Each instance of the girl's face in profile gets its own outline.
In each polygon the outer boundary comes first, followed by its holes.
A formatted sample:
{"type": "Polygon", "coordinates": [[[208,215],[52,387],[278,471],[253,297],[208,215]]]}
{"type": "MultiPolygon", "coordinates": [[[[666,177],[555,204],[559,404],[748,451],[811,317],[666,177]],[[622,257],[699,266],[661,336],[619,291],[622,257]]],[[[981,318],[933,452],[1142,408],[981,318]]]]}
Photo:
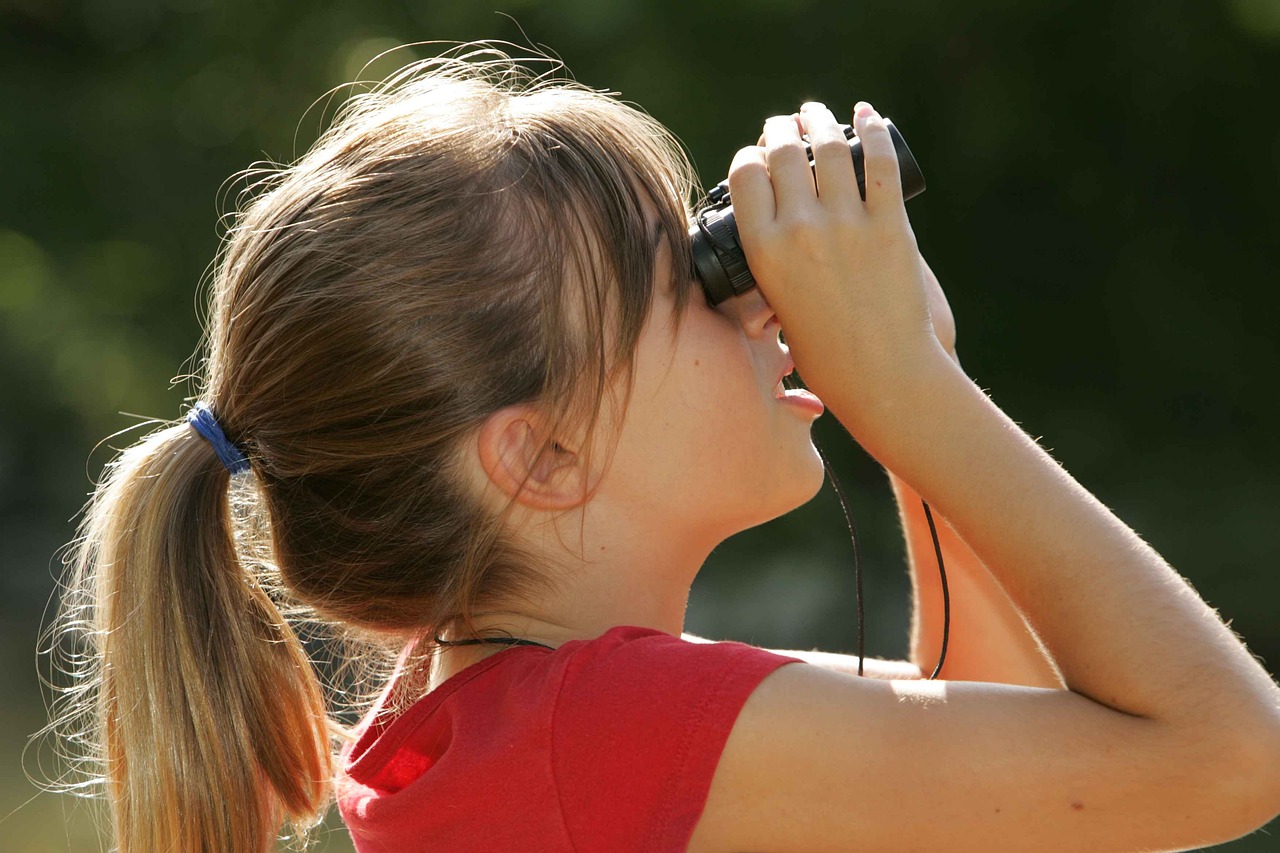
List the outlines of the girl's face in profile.
{"type": "MultiPolygon", "coordinates": [[[[775,518],[812,499],[825,479],[821,461],[809,437],[816,414],[776,398],[774,389],[790,362],[788,351],[779,339],[780,324],[758,288],[711,307],[700,292],[690,297],[678,336],[672,342],[670,329],[674,311],[668,239],[658,239],[653,305],[637,349],[634,389],[610,472],[601,487],[637,510],[637,523],[655,522],[654,531],[690,528],[689,534],[715,536],[712,546],[732,534],[775,518]]],[[[652,230],[658,218],[651,208],[646,211],[652,230]]]]}

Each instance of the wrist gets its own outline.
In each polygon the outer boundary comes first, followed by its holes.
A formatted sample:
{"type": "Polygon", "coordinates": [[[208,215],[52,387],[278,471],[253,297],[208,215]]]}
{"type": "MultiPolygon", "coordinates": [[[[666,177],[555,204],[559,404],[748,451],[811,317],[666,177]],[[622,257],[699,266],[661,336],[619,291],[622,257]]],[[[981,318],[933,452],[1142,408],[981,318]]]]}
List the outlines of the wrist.
{"type": "Polygon", "coordinates": [[[859,366],[857,371],[846,371],[843,379],[820,389],[810,384],[841,423],[859,443],[888,468],[894,467],[875,450],[900,444],[907,427],[918,427],[938,419],[944,407],[940,401],[972,383],[959,367],[958,361],[935,340],[911,352],[899,349],[894,357],[881,359],[852,359],[843,363],[859,366]]]}

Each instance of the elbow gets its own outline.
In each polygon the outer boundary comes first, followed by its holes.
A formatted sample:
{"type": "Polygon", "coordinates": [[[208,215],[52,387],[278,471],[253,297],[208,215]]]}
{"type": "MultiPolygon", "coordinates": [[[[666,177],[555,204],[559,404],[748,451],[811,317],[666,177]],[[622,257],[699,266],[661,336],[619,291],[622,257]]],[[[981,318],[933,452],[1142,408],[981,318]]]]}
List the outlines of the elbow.
{"type": "Polygon", "coordinates": [[[1197,721],[1175,723],[1148,721],[1155,736],[1147,772],[1153,790],[1160,791],[1161,812],[1182,830],[1192,834],[1166,838],[1198,848],[1224,844],[1262,828],[1280,813],[1280,713],[1260,714],[1243,711],[1238,703],[1231,706],[1220,705],[1212,713],[1202,714],[1197,721]]]}
{"type": "Polygon", "coordinates": [[[1264,823],[1274,820],[1280,813],[1280,707],[1276,707],[1262,726],[1257,740],[1245,748],[1253,782],[1260,788],[1261,804],[1261,814],[1265,814],[1264,823]]]}
{"type": "Polygon", "coordinates": [[[1258,722],[1247,728],[1237,744],[1236,753],[1241,771],[1240,782],[1248,789],[1256,789],[1260,798],[1261,813],[1266,813],[1264,823],[1274,819],[1280,812],[1280,690],[1269,690],[1268,700],[1258,722]]]}
{"type": "Polygon", "coordinates": [[[1215,758],[1204,763],[1202,768],[1213,768],[1204,782],[1209,794],[1202,808],[1214,810],[1222,821],[1223,842],[1248,834],[1262,827],[1280,815],[1280,715],[1273,715],[1271,719],[1259,724],[1235,727],[1227,744],[1218,746],[1215,758]]]}

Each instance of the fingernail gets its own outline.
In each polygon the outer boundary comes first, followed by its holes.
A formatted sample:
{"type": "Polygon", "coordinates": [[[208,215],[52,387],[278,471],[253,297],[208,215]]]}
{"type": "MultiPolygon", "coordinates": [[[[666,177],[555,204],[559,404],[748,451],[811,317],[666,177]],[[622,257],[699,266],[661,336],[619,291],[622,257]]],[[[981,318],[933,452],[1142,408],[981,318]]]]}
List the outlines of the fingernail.
{"type": "Polygon", "coordinates": [[[805,102],[801,108],[802,112],[805,111],[817,110],[821,111],[826,109],[825,104],[818,102],[805,102]]]}
{"type": "Polygon", "coordinates": [[[859,101],[855,107],[855,117],[864,119],[875,114],[875,110],[870,103],[863,101],[859,101]]]}

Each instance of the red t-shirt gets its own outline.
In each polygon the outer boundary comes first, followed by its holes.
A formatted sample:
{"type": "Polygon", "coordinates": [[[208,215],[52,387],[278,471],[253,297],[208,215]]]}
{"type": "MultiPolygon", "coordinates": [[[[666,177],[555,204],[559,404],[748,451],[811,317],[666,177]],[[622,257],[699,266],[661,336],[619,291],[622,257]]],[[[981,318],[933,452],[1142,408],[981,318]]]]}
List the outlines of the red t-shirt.
{"type": "Polygon", "coordinates": [[[801,660],[737,642],[693,643],[651,628],[618,625],[595,639],[570,641],[553,650],[532,646],[511,646],[465,668],[392,720],[376,706],[357,729],[357,739],[343,751],[337,790],[339,810],[360,853],[423,851],[646,851],[683,851],[702,812],[716,764],[742,705],[762,679],[781,665],[801,660]]]}

